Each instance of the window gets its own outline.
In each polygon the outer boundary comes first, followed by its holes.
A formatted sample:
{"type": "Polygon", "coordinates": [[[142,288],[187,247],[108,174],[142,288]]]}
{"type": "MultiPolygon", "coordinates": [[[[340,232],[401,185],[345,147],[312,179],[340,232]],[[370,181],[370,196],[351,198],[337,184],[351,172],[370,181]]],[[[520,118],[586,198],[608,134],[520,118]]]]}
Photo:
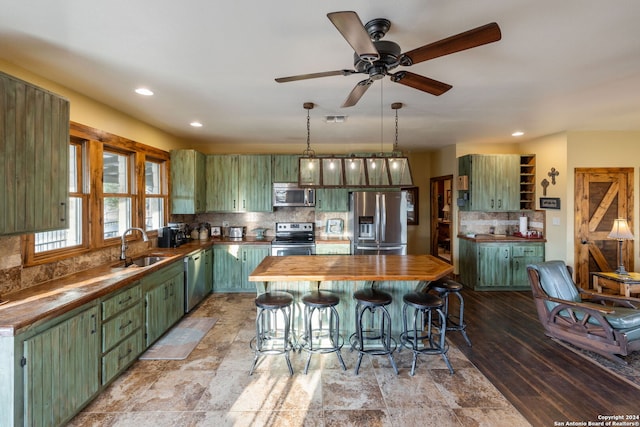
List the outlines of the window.
{"type": "Polygon", "coordinates": [[[145,230],[159,230],[165,223],[165,208],[168,202],[168,192],[166,182],[166,163],[162,161],[150,160],[145,160],[145,230]]]}
{"type": "Polygon", "coordinates": [[[69,197],[68,210],[69,228],[63,230],[59,230],[37,233],[34,236],[34,254],[45,252],[78,247],[82,247],[86,239],[83,227],[83,213],[86,209],[87,196],[83,191],[84,187],[83,183],[84,169],[84,141],[78,140],[72,140],[69,147],[69,197]]]}
{"type": "MultiPolygon", "coordinates": [[[[160,229],[168,219],[168,163],[170,156],[168,152],[79,124],[70,122],[69,167],[69,229],[24,235],[23,261],[26,266],[55,261],[113,245],[119,244],[119,238],[128,227],[141,227],[148,231],[160,229]]],[[[127,236],[132,239],[138,239],[139,235],[127,236]]]]}
{"type": "Polygon", "coordinates": [[[105,240],[121,236],[123,232],[132,226],[132,216],[133,210],[132,204],[133,194],[132,183],[130,177],[131,165],[130,163],[132,155],[109,151],[105,148],[103,155],[103,236],[105,240]]]}

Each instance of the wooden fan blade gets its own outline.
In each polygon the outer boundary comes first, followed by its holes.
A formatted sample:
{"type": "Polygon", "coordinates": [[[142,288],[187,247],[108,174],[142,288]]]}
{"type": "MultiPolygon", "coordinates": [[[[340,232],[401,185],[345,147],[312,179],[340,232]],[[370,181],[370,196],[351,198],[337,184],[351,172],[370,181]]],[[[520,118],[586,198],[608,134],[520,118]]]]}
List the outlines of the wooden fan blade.
{"type": "Polygon", "coordinates": [[[352,90],[341,106],[342,108],[354,106],[360,99],[371,85],[374,81],[370,79],[366,79],[359,82],[352,90]]]}
{"type": "Polygon", "coordinates": [[[380,56],[356,12],[350,11],[345,11],[341,12],[333,12],[326,15],[342,35],[351,46],[360,58],[366,61],[372,62],[379,59],[380,56]]]}
{"type": "Polygon", "coordinates": [[[491,23],[441,40],[418,48],[410,51],[403,54],[403,57],[410,59],[410,65],[479,46],[497,41],[501,39],[501,31],[499,27],[496,23],[491,23]]]}
{"type": "Polygon", "coordinates": [[[315,73],[299,75],[287,77],[276,78],[275,81],[280,83],[310,79],[324,77],[340,75],[347,76],[357,72],[353,70],[337,70],[335,71],[331,71],[315,73]]]}
{"type": "Polygon", "coordinates": [[[448,84],[431,79],[417,74],[405,71],[401,71],[392,75],[390,80],[431,94],[438,96],[448,91],[452,86],[448,84]]]}

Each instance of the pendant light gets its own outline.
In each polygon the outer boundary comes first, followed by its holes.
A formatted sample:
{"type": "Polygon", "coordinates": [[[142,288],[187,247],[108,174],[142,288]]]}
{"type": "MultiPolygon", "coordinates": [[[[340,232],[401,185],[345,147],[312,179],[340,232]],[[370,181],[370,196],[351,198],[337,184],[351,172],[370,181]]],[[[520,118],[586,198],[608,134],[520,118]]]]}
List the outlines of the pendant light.
{"type": "Polygon", "coordinates": [[[310,140],[310,110],[314,108],[314,103],[310,102],[305,102],[302,107],[307,110],[307,120],[306,124],[307,128],[307,144],[306,148],[299,159],[299,169],[298,184],[305,187],[312,186],[320,186],[322,182],[321,175],[320,159],[316,158],[315,151],[311,149],[310,140]]]}
{"type": "Polygon", "coordinates": [[[389,163],[389,171],[391,179],[391,185],[398,186],[412,186],[413,184],[408,158],[403,156],[398,146],[398,110],[402,108],[403,104],[399,102],[392,103],[391,107],[395,112],[395,139],[391,157],[388,159],[389,163]]]}

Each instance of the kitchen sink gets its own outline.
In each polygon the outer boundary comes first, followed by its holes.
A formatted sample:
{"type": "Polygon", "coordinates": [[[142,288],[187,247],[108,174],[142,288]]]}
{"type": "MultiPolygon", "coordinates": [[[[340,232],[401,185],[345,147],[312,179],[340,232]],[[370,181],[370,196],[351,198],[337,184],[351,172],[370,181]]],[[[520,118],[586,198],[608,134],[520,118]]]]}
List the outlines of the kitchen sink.
{"type": "Polygon", "coordinates": [[[132,268],[141,267],[147,267],[152,265],[163,260],[167,259],[169,257],[159,256],[142,256],[130,260],[122,261],[112,267],[118,269],[132,268]]]}

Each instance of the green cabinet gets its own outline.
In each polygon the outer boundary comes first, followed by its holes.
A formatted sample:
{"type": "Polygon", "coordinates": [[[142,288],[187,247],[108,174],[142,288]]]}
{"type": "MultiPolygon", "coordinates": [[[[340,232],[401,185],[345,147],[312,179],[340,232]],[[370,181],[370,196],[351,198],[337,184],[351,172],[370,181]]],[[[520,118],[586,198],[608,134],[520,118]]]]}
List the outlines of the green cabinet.
{"type": "Polygon", "coordinates": [[[0,72],[0,190],[0,204],[2,211],[0,218],[0,235],[19,234],[68,228],[69,154],[69,103],[66,99],[16,78],[0,72]]]}
{"type": "Polygon", "coordinates": [[[486,242],[476,242],[465,239],[460,239],[459,251],[460,259],[459,270],[461,283],[476,290],[524,290],[529,289],[529,285],[526,270],[526,265],[544,261],[544,242],[530,242],[516,243],[506,242],[502,243],[486,242]]]}
{"type": "Polygon", "coordinates": [[[107,384],[132,363],[142,352],[144,348],[144,309],[142,297],[142,287],[140,283],[136,283],[103,300],[101,304],[102,314],[102,385],[107,384]]]}
{"type": "Polygon", "coordinates": [[[180,261],[153,273],[143,278],[142,281],[145,303],[145,344],[147,348],[160,337],[175,323],[184,315],[184,280],[183,263],[180,261]]]}
{"type": "MultiPolygon", "coordinates": [[[[56,319],[56,324],[48,327],[35,335],[24,340],[23,345],[23,388],[24,419],[20,422],[16,419],[12,425],[39,426],[58,426],[67,421],[87,402],[96,395],[100,387],[99,373],[100,335],[98,328],[99,307],[94,304],[75,314],[56,319]]],[[[3,417],[11,426],[6,413],[3,417]]]]}
{"type": "Polygon", "coordinates": [[[206,160],[207,184],[208,189],[207,196],[206,210],[210,212],[272,212],[272,192],[271,155],[209,155],[206,160]]]}
{"type": "Polygon", "coordinates": [[[526,268],[528,264],[539,263],[544,261],[544,247],[542,243],[537,244],[516,244],[512,245],[512,250],[511,254],[512,258],[512,285],[515,287],[523,287],[529,289],[528,274],[526,268]]]}
{"type": "Polygon", "coordinates": [[[206,156],[198,151],[192,150],[173,150],[171,153],[171,214],[191,214],[204,213],[206,206],[206,176],[205,172],[206,164],[206,156]]]}
{"type": "Polygon", "coordinates": [[[298,183],[299,159],[299,155],[272,155],[272,182],[277,183],[298,183]]]}
{"type": "Polygon", "coordinates": [[[460,157],[458,165],[459,176],[468,176],[468,189],[460,191],[460,196],[466,203],[460,207],[461,210],[482,211],[514,211],[520,209],[520,155],[486,155],[474,154],[460,157]]]}
{"type": "Polygon", "coordinates": [[[263,259],[270,254],[270,245],[248,245],[222,244],[220,245],[214,245],[214,281],[213,288],[214,292],[255,292],[255,283],[248,281],[248,277],[263,259]]]}
{"type": "Polygon", "coordinates": [[[316,191],[316,210],[320,212],[349,212],[349,189],[343,188],[318,188],[316,191]]]}

